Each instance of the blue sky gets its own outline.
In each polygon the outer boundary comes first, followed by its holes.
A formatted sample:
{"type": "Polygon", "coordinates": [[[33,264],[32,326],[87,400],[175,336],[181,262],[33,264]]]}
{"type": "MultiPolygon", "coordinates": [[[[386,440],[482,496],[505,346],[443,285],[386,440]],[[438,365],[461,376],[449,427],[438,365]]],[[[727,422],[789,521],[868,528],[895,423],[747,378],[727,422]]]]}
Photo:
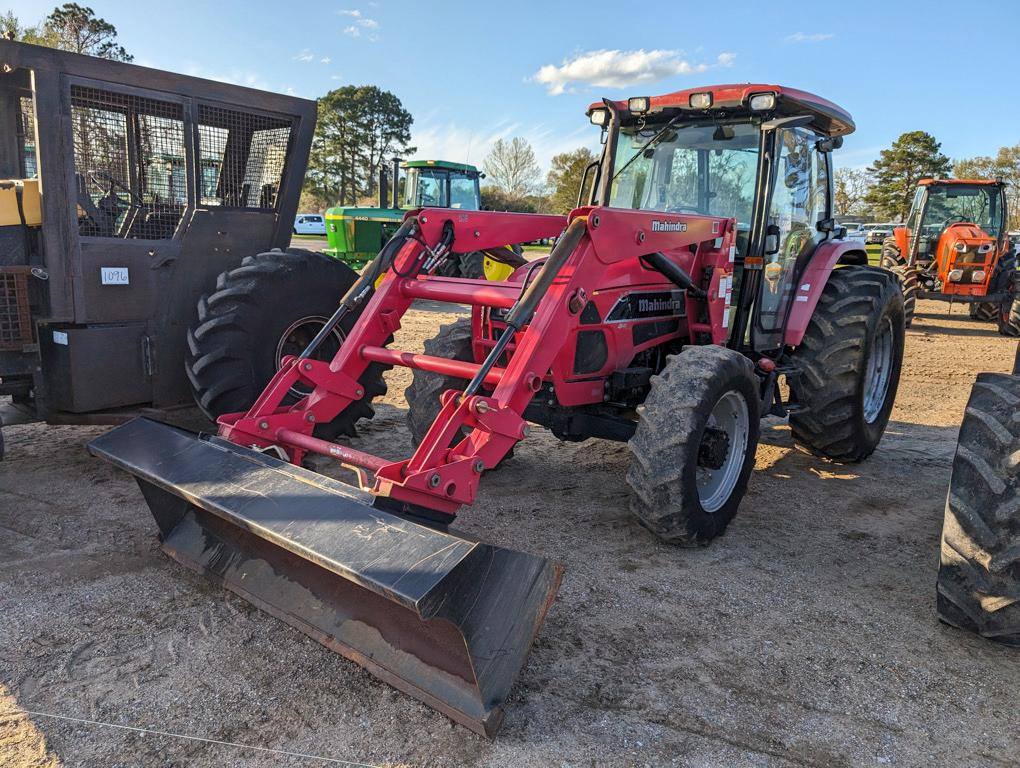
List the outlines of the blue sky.
{"type": "MultiPolygon", "coordinates": [[[[867,165],[903,131],[921,129],[932,132],[952,158],[994,153],[999,146],[1020,143],[1020,99],[1013,95],[1020,3],[1002,1],[809,3],[801,2],[553,2],[404,2],[400,0],[329,2],[238,0],[178,0],[156,8],[152,3],[87,0],[97,13],[116,25],[122,42],[141,64],[314,98],[343,84],[374,84],[394,92],[415,117],[413,133],[419,156],[479,163],[495,138],[519,135],[531,140],[544,171],[552,154],[584,145],[597,146],[597,130],[586,123],[585,106],[600,96],[650,95],[715,82],[774,82],[816,92],[850,110],[859,128],[836,154],[838,162],[851,166],[867,165]]],[[[13,7],[25,22],[36,22],[52,8],[55,1],[19,0],[13,7]]]]}

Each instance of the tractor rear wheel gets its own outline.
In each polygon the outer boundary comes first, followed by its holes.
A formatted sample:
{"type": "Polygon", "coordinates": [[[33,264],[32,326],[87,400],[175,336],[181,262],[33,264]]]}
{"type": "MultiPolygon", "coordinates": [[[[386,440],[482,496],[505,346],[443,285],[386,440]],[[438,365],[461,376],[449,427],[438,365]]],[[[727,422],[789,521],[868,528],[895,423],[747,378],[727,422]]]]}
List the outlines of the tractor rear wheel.
{"type": "Polygon", "coordinates": [[[754,462],[759,433],[760,394],[752,363],[740,353],[720,346],[692,346],[669,358],[661,373],[653,377],[646,400],[638,409],[638,425],[629,445],[633,457],[626,479],[632,490],[631,509],[641,524],[666,541],[685,546],[705,545],[724,531],[742,501],[754,462]]]}
{"type": "Polygon", "coordinates": [[[914,316],[919,286],[918,273],[916,268],[906,264],[894,237],[889,237],[883,242],[880,260],[880,266],[896,275],[903,295],[904,305],[904,328],[910,328],[914,316]]]}
{"type": "MultiPolygon", "coordinates": [[[[278,370],[283,356],[300,354],[337,308],[342,297],[358,277],[348,265],[318,253],[297,249],[261,253],[244,259],[240,266],[219,275],[215,290],[199,299],[196,324],[188,331],[189,349],[185,364],[196,402],[205,415],[214,421],[221,414],[248,410],[278,370]]],[[[331,422],[316,425],[314,436],[331,440],[341,435],[356,436],[356,421],[374,416],[371,399],[386,392],[382,365],[373,363],[360,378],[366,396],[350,405],[331,422]]],[[[335,355],[360,313],[350,313],[313,356],[327,361],[335,355]]],[[[297,385],[285,402],[293,403],[309,391],[297,385]]]]}
{"type": "Polygon", "coordinates": [[[937,614],[947,624],[975,632],[989,639],[1020,647],[1020,465],[1015,460],[1020,443],[1020,376],[982,372],[973,387],[960,431],[946,505],[941,544],[941,559],[937,583],[937,614]]]}
{"type": "Polygon", "coordinates": [[[838,461],[855,462],[865,459],[875,450],[887,425],[898,385],[903,353],[904,327],[903,297],[893,279],[885,270],[862,266],[845,266],[831,273],[802,341],[791,357],[797,370],[787,376],[793,402],[800,408],[789,415],[794,440],[813,454],[838,461]]]}

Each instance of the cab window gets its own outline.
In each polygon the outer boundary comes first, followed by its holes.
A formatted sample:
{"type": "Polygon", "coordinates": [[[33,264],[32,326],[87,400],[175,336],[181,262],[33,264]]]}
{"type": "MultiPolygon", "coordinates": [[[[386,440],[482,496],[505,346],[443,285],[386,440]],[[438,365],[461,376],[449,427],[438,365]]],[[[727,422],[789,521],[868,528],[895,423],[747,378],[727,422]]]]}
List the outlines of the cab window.
{"type": "Polygon", "coordinates": [[[773,194],[768,217],[768,224],[779,250],[765,257],[759,324],[762,331],[775,331],[783,326],[798,275],[825,234],[818,229],[818,223],[828,217],[828,158],[814,148],[819,137],[806,129],[782,129],[777,136],[778,160],[773,194]]]}

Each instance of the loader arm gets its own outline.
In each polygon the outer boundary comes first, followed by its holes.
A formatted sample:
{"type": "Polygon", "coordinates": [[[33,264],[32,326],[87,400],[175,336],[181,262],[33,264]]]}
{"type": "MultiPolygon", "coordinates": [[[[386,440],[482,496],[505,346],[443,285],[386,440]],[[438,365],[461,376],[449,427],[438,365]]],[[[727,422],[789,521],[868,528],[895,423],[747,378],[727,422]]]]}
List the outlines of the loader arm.
{"type": "Polygon", "coordinates": [[[404,225],[410,224],[382,281],[336,356],[329,362],[296,357],[287,361],[249,412],[220,417],[220,436],[241,446],[282,447],[297,465],[308,451],[329,456],[358,471],[362,483],[385,507],[444,521],[475,498],[481,473],[497,464],[528,431],[523,413],[548,376],[556,357],[577,325],[586,297],[600,287],[608,266],[655,253],[672,254],[676,263],[690,264],[694,248],[708,280],[704,297],[687,296],[692,332],[709,333],[714,343],[724,343],[734,225],[731,219],[600,208],[583,208],[563,217],[492,213],[467,213],[428,208],[409,214],[404,225]],[[357,380],[372,362],[443,372],[475,380],[462,391],[448,390],[438,416],[413,456],[393,463],[312,436],[316,424],[330,421],[363,394],[357,380]],[[481,363],[440,359],[386,348],[387,340],[399,329],[402,316],[418,298],[508,309],[506,330],[481,363]],[[432,277],[422,269],[452,231],[452,251],[475,250],[557,234],[567,221],[566,231],[528,285],[432,277]],[[312,389],[309,395],[290,407],[281,405],[296,382],[312,389]],[[513,352],[504,368],[497,364],[510,344],[513,352]]]}

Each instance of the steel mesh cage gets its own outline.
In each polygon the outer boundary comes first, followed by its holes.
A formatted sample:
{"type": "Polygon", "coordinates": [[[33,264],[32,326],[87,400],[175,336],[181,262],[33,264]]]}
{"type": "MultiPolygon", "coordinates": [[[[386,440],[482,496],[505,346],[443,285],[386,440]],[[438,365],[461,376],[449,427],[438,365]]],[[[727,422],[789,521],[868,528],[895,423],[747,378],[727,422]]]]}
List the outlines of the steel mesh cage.
{"type": "Polygon", "coordinates": [[[32,268],[20,266],[0,266],[0,351],[21,351],[23,347],[33,342],[33,333],[28,294],[28,278],[32,268]]]}
{"type": "Polygon", "coordinates": [[[147,239],[168,239],[172,237],[188,203],[187,170],[185,153],[183,108],[181,104],[80,86],[71,86],[71,111],[78,199],[80,234],[90,236],[147,239]]]}
{"type": "Polygon", "coordinates": [[[36,120],[33,99],[27,96],[20,96],[18,106],[17,139],[20,150],[20,170],[23,178],[34,178],[37,174],[37,162],[35,149],[36,133],[36,120]]]}
{"type": "Polygon", "coordinates": [[[204,205],[274,210],[288,154],[293,122],[292,118],[251,113],[206,105],[198,105],[198,154],[200,169],[200,203],[204,205]]]}

